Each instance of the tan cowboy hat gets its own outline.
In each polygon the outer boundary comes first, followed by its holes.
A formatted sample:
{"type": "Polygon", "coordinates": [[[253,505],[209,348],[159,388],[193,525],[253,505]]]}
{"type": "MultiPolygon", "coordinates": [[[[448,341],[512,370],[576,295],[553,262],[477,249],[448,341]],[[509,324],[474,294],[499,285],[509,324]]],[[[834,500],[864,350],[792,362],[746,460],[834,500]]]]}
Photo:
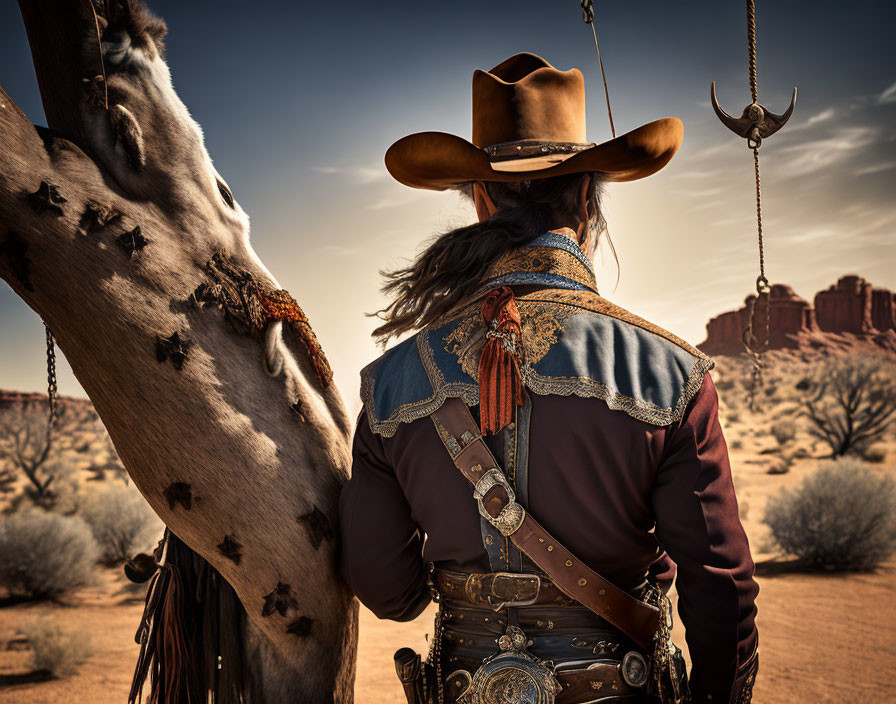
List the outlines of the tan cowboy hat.
{"type": "Polygon", "coordinates": [[[451,134],[436,132],[416,133],[400,139],[389,148],[385,156],[386,167],[396,180],[411,187],[435,190],[442,190],[472,181],[517,181],[575,173],[598,172],[605,181],[631,181],[651,175],[663,167],[677,151],[682,141],[683,127],[679,118],[659,119],[601,144],[587,142],[585,127],[585,95],[583,75],[577,68],[562,72],[532,53],[520,53],[506,60],[488,72],[477,70],[473,76],[473,133],[472,142],[451,134]]]}

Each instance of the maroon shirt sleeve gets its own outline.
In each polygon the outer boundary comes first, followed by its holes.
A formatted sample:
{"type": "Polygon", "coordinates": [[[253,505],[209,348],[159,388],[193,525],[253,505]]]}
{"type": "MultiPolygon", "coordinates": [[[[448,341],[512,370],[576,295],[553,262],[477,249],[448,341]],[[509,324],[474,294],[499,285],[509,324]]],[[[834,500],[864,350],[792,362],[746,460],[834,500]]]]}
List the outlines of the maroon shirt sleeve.
{"type": "Polygon", "coordinates": [[[656,519],[656,538],[678,566],[679,612],[684,625],[692,662],[691,685],[695,703],[739,701],[739,690],[751,683],[755,671],[757,640],[755,624],[757,585],[752,576],[754,567],[746,535],[740,521],[726,445],[718,418],[718,396],[708,373],[700,390],[691,403],[682,421],[667,431],[652,498],[656,519]]]}
{"type": "Polygon", "coordinates": [[[363,604],[381,619],[408,621],[417,617],[426,607],[430,600],[422,554],[423,532],[412,517],[410,507],[393,470],[385,458],[382,437],[373,434],[363,412],[358,422],[353,445],[352,478],[345,484],[340,496],[339,515],[341,538],[340,565],[344,578],[363,604]]]}

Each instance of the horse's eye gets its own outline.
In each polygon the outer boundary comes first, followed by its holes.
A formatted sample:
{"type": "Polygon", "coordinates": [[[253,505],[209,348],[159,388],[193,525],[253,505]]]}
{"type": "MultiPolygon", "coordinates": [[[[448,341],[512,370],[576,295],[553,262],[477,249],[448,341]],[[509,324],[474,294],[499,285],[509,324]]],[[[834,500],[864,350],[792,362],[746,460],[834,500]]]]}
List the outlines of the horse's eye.
{"type": "Polygon", "coordinates": [[[222,198],[226,205],[232,209],[235,209],[235,206],[233,196],[230,190],[222,181],[218,180],[217,183],[218,189],[222,198]]]}

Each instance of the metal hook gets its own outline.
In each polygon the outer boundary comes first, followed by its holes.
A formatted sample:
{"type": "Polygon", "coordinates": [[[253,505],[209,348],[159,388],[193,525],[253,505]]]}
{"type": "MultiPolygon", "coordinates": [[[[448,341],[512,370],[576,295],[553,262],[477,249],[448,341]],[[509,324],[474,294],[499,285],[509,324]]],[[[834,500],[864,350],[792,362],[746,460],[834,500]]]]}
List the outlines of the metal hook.
{"type": "Polygon", "coordinates": [[[735,118],[724,111],[720,106],[717,100],[715,90],[715,81],[711,85],[711,104],[720,121],[730,130],[739,136],[747,139],[750,148],[758,148],[763,140],[782,128],[792,115],[795,105],[798,89],[794,86],[790,107],[782,114],[775,114],[762,105],[755,102],[748,105],[744,110],[740,118],[735,118]]]}

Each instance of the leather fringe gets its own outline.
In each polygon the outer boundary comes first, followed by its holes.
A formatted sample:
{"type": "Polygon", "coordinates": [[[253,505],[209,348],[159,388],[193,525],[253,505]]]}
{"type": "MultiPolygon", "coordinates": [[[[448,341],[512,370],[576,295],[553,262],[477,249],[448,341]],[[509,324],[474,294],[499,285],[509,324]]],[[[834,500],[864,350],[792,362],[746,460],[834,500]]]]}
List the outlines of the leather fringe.
{"type": "Polygon", "coordinates": [[[166,536],[155,555],[157,570],[149,585],[144,613],[135,638],[141,647],[127,704],[140,704],[143,700],[143,691],[147,678],[151,684],[146,704],[245,704],[249,701],[244,652],[244,611],[233,590],[214,569],[170,532],[166,530],[166,536]]]}
{"type": "Polygon", "coordinates": [[[480,427],[482,434],[497,433],[513,420],[516,408],[524,403],[523,388],[519,365],[521,350],[521,319],[512,289],[506,286],[494,290],[487,295],[483,303],[482,315],[486,331],[486,338],[479,361],[480,407],[480,427]]]}

